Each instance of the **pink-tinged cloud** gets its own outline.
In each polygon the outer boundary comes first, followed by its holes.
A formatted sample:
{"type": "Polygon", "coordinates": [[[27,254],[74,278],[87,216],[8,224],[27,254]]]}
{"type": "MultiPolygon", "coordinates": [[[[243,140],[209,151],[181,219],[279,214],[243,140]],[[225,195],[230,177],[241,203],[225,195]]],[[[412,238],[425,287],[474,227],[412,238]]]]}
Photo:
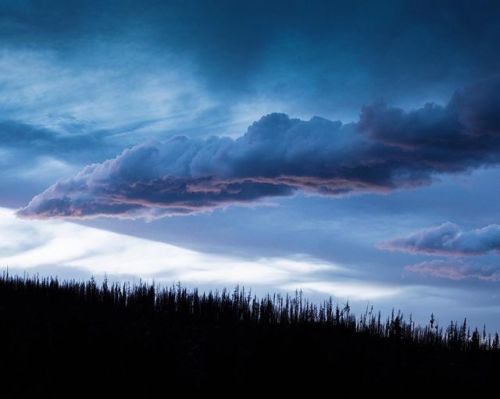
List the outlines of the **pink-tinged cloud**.
{"type": "Polygon", "coordinates": [[[152,142],[136,146],[105,162],[88,166],[73,178],[58,182],[36,197],[23,209],[18,212],[20,216],[37,218],[56,217],[72,217],[85,218],[103,216],[151,218],[208,211],[231,205],[257,203],[264,198],[290,195],[299,190],[318,195],[337,196],[351,193],[384,192],[431,183],[434,175],[440,173],[457,173],[481,166],[500,164],[500,78],[495,78],[457,92],[446,106],[431,104],[410,112],[380,104],[363,107],[358,123],[344,124],[316,117],[308,121],[290,118],[283,114],[270,114],[255,122],[241,138],[213,137],[204,140],[180,137],[163,142],[152,142]]]}
{"type": "Polygon", "coordinates": [[[405,271],[425,276],[448,279],[454,280],[475,279],[495,282],[500,280],[500,267],[480,266],[458,259],[456,260],[436,260],[426,261],[411,265],[405,267],[405,271]]]}
{"type": "Polygon", "coordinates": [[[461,230],[460,227],[452,223],[445,223],[439,226],[419,231],[407,236],[394,239],[380,244],[381,249],[417,254],[452,256],[481,255],[492,251],[496,251],[500,250],[500,225],[493,224],[482,228],[466,231],[461,230]]]}

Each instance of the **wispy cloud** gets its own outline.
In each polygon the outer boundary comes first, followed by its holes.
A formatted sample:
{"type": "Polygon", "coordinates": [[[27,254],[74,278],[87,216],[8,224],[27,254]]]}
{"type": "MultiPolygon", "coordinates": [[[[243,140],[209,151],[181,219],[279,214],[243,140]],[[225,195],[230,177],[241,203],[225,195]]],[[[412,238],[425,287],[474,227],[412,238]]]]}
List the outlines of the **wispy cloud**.
{"type": "Polygon", "coordinates": [[[103,50],[98,47],[83,52],[74,57],[63,58],[59,53],[49,49],[37,50],[4,48],[0,52],[0,116],[5,120],[21,121],[28,125],[41,126],[62,133],[84,133],[123,126],[128,126],[146,121],[157,121],[149,126],[156,124],[165,130],[182,122],[186,125],[195,118],[215,105],[204,89],[191,75],[191,68],[178,61],[174,66],[166,67],[170,58],[169,53],[164,53],[161,58],[151,53],[146,53],[137,46],[113,43],[103,50]],[[141,73],[137,73],[138,64],[142,67],[141,73]]]}
{"type": "Polygon", "coordinates": [[[479,265],[463,259],[454,259],[450,260],[434,260],[426,261],[411,265],[405,266],[405,271],[416,274],[453,280],[475,279],[494,282],[500,281],[500,266],[495,267],[488,265],[479,265]]]}

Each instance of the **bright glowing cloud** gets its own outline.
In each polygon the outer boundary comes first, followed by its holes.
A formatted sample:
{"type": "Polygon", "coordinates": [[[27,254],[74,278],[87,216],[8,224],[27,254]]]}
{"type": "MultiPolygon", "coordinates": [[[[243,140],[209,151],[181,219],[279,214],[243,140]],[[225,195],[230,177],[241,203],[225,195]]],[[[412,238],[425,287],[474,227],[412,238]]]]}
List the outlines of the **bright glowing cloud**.
{"type": "MultiPolygon", "coordinates": [[[[249,285],[254,284],[274,287],[285,286],[291,289],[299,288],[300,284],[322,273],[349,273],[343,267],[298,255],[287,258],[275,258],[241,259],[234,257],[202,253],[172,245],[133,237],[57,220],[43,221],[19,220],[10,209],[0,208],[0,231],[9,233],[3,235],[0,244],[0,265],[4,268],[36,272],[39,267],[60,267],[77,270],[84,270],[96,275],[130,276],[158,281],[225,285],[242,284],[249,285]]],[[[365,299],[379,297],[381,291],[365,291],[364,295],[359,296],[357,286],[350,283],[345,285],[339,282],[336,286],[339,294],[365,299]]]]}
{"type": "Polygon", "coordinates": [[[296,285],[284,285],[283,288],[288,289],[296,289],[297,287],[305,292],[311,291],[328,295],[347,300],[351,299],[356,300],[372,300],[395,296],[402,294],[404,291],[404,287],[397,287],[386,284],[369,283],[350,280],[346,280],[341,282],[319,281],[315,281],[303,282],[296,285]]]}

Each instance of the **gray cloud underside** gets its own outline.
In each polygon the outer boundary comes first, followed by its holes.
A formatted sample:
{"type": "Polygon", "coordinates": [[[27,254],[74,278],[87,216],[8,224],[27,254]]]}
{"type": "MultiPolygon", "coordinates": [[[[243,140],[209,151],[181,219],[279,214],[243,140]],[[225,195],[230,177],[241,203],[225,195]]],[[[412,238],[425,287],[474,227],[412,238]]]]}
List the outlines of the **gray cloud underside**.
{"type": "Polygon", "coordinates": [[[467,231],[462,231],[456,224],[450,223],[446,223],[436,227],[420,231],[406,237],[395,239],[382,244],[380,248],[417,254],[442,255],[454,256],[473,255],[481,255],[492,251],[496,251],[500,250],[500,225],[490,225],[483,228],[467,231]]]}
{"type": "Polygon", "coordinates": [[[88,166],[73,178],[58,182],[33,199],[19,214],[28,217],[91,217],[106,216],[151,218],[200,212],[235,204],[253,203],[266,197],[287,196],[300,189],[313,194],[337,196],[342,194],[368,192],[388,192],[395,189],[431,184],[434,174],[456,173],[486,165],[497,165],[500,161],[500,78],[494,78],[456,92],[446,106],[431,104],[410,112],[380,104],[364,107],[357,123],[345,124],[315,117],[308,121],[293,119],[283,114],[270,114],[255,122],[241,138],[213,137],[204,140],[178,136],[165,142],[150,142],[130,148],[114,159],[88,166]]]}

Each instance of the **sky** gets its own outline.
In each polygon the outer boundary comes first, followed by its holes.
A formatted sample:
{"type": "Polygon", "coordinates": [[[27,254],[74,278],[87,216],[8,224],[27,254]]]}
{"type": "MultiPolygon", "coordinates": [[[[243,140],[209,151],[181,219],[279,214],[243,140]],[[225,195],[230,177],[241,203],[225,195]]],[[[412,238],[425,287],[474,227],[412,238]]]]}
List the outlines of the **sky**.
{"type": "Polygon", "coordinates": [[[302,290],[313,300],[331,295],[362,310],[368,305],[389,313],[393,307],[425,323],[432,313],[444,324],[465,317],[474,324],[500,330],[500,201],[500,23],[500,7],[497,1],[224,1],[152,1],[0,0],[0,268],[14,272],[82,279],[93,276],[121,281],[153,280],[164,285],[179,282],[207,290],[243,285],[257,292],[302,290]]]}

